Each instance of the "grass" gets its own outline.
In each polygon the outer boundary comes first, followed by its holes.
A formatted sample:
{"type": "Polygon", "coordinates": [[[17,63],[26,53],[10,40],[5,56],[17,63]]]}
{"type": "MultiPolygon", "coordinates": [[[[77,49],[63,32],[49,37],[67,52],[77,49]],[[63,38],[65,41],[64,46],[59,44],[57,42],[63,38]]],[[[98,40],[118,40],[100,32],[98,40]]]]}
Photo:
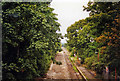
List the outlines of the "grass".
{"type": "Polygon", "coordinates": [[[78,72],[77,68],[73,65],[73,70],[74,68],[75,72],[78,72]]]}
{"type": "MultiPolygon", "coordinates": [[[[74,64],[77,59],[77,57],[70,56],[69,59],[71,61],[73,68],[75,71],[75,72],[79,72],[77,69],[74,64]]],[[[87,80],[88,81],[89,81],[87,77],[84,75],[86,74],[83,74],[86,78],[87,80]]]]}
{"type": "Polygon", "coordinates": [[[74,62],[74,64],[77,59],[77,57],[68,57],[72,59],[72,62],[74,62]]]}
{"type": "Polygon", "coordinates": [[[69,58],[70,62],[71,61],[73,68],[75,71],[76,72],[78,72],[77,68],[75,67],[70,57],[69,58]]]}

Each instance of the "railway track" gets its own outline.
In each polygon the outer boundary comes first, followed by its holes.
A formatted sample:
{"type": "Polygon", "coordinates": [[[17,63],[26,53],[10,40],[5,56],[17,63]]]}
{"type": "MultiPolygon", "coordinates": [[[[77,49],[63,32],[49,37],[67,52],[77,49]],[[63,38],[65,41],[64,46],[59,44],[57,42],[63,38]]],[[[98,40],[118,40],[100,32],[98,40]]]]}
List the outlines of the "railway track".
{"type": "Polygon", "coordinates": [[[67,54],[69,54],[67,50],[63,48],[63,51],[57,54],[55,59],[57,60],[55,61],[59,61],[62,62],[62,65],[52,64],[51,67],[47,73],[46,79],[55,80],[53,79],[57,80],[55,79],[62,81],[67,81],[65,80],[70,81],[86,81],[82,75],[80,73],[78,69],[75,69],[75,67],[69,58],[68,59],[69,55],[67,54]]]}
{"type": "MultiPolygon", "coordinates": [[[[75,74],[77,79],[75,80],[78,81],[86,81],[82,74],[81,75],[81,71],[80,73],[76,66],[72,64],[72,60],[71,62],[69,58],[68,59],[69,55],[65,54],[65,59],[69,70],[69,68],[71,68],[74,70],[74,74],[75,74]],[[76,72],[73,68],[75,66],[78,72],[76,72]]],[[[73,75],[71,73],[73,72],[70,72],[70,75],[73,75]]],[[[74,79],[70,79],[72,80],[70,81],[74,81],[74,79]]],[[[72,76],[70,77],[72,78],[72,76]]],[[[65,53],[65,52],[64,51],[64,53],[65,53]]]]}

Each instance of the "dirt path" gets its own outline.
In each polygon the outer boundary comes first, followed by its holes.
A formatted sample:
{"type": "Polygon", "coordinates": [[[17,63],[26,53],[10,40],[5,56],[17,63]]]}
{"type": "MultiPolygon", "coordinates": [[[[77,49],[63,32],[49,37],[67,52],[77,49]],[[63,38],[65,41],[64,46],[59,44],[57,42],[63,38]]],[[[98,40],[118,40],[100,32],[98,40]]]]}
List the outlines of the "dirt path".
{"type": "Polygon", "coordinates": [[[78,74],[80,73],[75,72],[73,68],[71,63],[68,58],[68,53],[66,49],[62,48],[64,50],[62,52],[58,53],[55,59],[57,60],[55,61],[61,61],[62,63],[62,65],[57,65],[52,63],[49,70],[47,74],[47,79],[82,79],[82,77],[78,74]]]}

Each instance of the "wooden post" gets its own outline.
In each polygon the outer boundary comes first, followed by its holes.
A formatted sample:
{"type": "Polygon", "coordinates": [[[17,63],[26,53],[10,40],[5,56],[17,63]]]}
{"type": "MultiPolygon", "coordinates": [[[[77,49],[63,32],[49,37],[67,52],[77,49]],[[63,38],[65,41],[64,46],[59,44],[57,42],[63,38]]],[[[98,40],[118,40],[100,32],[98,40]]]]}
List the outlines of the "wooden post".
{"type": "Polygon", "coordinates": [[[117,77],[116,68],[115,66],[115,81],[117,81],[117,77]]]}
{"type": "Polygon", "coordinates": [[[98,62],[99,62],[100,50],[99,48],[98,55],[98,62]]]}
{"type": "Polygon", "coordinates": [[[106,67],[106,74],[105,79],[109,79],[109,69],[107,65],[106,67]]]}

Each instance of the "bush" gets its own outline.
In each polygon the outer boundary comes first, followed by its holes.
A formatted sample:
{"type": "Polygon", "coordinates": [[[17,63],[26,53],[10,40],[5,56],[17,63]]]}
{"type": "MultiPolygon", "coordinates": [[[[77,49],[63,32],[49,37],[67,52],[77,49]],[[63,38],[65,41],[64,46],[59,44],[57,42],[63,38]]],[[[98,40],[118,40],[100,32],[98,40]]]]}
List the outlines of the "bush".
{"type": "Polygon", "coordinates": [[[11,73],[2,73],[4,74],[3,79],[4,81],[6,79],[10,81],[16,81],[16,80],[13,74],[11,73]]]}
{"type": "Polygon", "coordinates": [[[57,62],[55,61],[57,60],[53,59],[53,64],[57,62]]]}
{"type": "Polygon", "coordinates": [[[93,65],[94,64],[97,62],[97,57],[95,56],[90,57],[86,58],[84,63],[87,65],[87,68],[92,69],[94,68],[93,65]]]}
{"type": "Polygon", "coordinates": [[[102,74],[104,67],[105,66],[104,63],[98,62],[93,64],[92,65],[93,69],[99,74],[102,74]]]}
{"type": "Polygon", "coordinates": [[[91,66],[93,62],[93,60],[91,60],[91,57],[89,57],[85,59],[85,63],[87,66],[87,68],[91,69],[91,66]]]}
{"type": "Polygon", "coordinates": [[[72,49],[70,57],[74,57],[74,51],[72,49]]]}
{"type": "Polygon", "coordinates": [[[58,65],[62,65],[62,62],[58,61],[55,63],[58,65]]]}
{"type": "Polygon", "coordinates": [[[73,49],[69,46],[67,46],[68,51],[70,51],[71,53],[72,50],[73,49]]]}
{"type": "Polygon", "coordinates": [[[63,51],[60,47],[59,52],[63,51]]]}

